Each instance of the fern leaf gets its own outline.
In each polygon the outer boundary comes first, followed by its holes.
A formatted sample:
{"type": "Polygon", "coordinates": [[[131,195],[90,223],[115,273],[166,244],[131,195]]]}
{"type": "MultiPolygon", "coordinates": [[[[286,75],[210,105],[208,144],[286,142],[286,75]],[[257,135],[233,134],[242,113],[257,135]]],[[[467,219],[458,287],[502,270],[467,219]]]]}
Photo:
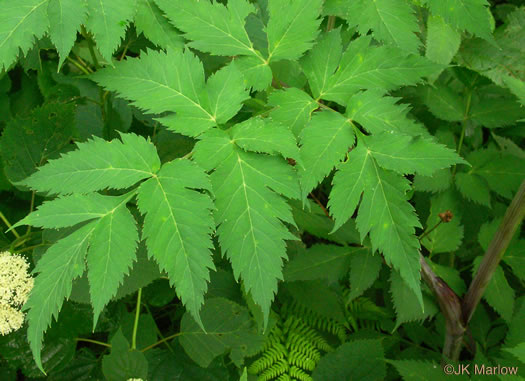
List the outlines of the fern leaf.
{"type": "Polygon", "coordinates": [[[341,103],[341,105],[345,105],[352,94],[361,89],[370,89],[391,90],[403,85],[410,85],[418,83],[423,77],[434,73],[442,68],[442,66],[431,62],[422,57],[415,55],[410,55],[397,48],[390,46],[370,46],[371,38],[367,36],[352,41],[347,49],[343,54],[339,66],[339,70],[332,75],[327,85],[327,89],[321,98],[341,103]]]}
{"type": "Polygon", "coordinates": [[[138,234],[135,220],[123,202],[99,219],[94,229],[89,242],[90,247],[87,256],[88,272],[91,300],[94,312],[93,329],[96,325],[100,314],[105,306],[115,295],[119,287],[122,283],[125,275],[129,274],[129,270],[136,259],[136,251],[138,239],[138,234]]]}
{"type": "Polygon", "coordinates": [[[35,279],[35,284],[27,302],[24,306],[24,310],[29,310],[27,314],[28,325],[28,338],[35,361],[40,370],[44,371],[42,365],[41,354],[43,335],[51,323],[53,316],[56,320],[64,299],[70,297],[73,279],[82,276],[85,266],[84,259],[88,246],[89,240],[96,226],[96,222],[90,222],[66,237],[58,241],[48,249],[35,268],[34,272],[38,274],[35,279]]]}
{"type": "Polygon", "coordinates": [[[142,33],[152,42],[160,47],[165,49],[170,48],[182,48],[184,44],[184,41],[180,33],[170,24],[168,20],[153,0],[137,0],[137,11],[134,19],[134,23],[138,33],[142,33]]]}
{"type": "Polygon", "coordinates": [[[112,64],[112,55],[119,45],[126,32],[127,26],[134,16],[135,10],[135,0],[87,0],[87,8],[89,16],[86,22],[86,28],[93,33],[98,49],[103,57],[108,63],[112,64]]]}
{"type": "Polygon", "coordinates": [[[344,156],[353,145],[355,140],[355,135],[350,120],[335,112],[329,111],[314,114],[309,124],[303,131],[301,135],[301,155],[303,159],[304,169],[300,170],[303,198],[323,179],[344,156]]]}
{"type": "Polygon", "coordinates": [[[49,23],[46,12],[49,0],[21,0],[16,2],[4,1],[2,4],[2,11],[0,14],[0,70],[7,70],[15,62],[20,49],[25,55],[33,45],[34,39],[42,37],[48,29],[49,23]]]}
{"type": "Polygon", "coordinates": [[[346,8],[346,13],[344,17],[348,22],[350,26],[357,26],[358,31],[361,35],[365,35],[372,29],[374,38],[385,43],[396,45],[403,50],[408,52],[417,54],[420,42],[415,33],[419,31],[417,19],[410,4],[404,0],[360,0],[349,2],[346,8]]]}
{"type": "Polygon", "coordinates": [[[45,166],[40,167],[38,171],[19,183],[38,191],[56,194],[66,194],[74,192],[85,193],[101,190],[107,188],[126,188],[145,178],[152,176],[160,168],[160,160],[153,145],[142,137],[132,134],[121,134],[122,141],[116,139],[110,142],[96,137],[89,141],[77,144],[78,150],[67,153],[58,159],[49,161],[45,166]]]}
{"type": "Polygon", "coordinates": [[[209,142],[205,138],[195,146],[195,159],[206,169],[211,169],[218,164],[211,176],[215,197],[216,212],[215,217],[218,228],[219,242],[231,262],[235,276],[243,279],[246,291],[251,293],[254,300],[262,309],[266,326],[271,303],[277,290],[277,280],[282,278],[282,259],[286,257],[285,239],[291,240],[295,239],[282,222],[294,224],[290,208],[280,194],[292,198],[298,198],[299,194],[297,179],[292,167],[281,158],[243,151],[230,142],[229,147],[222,145],[226,137],[209,142]],[[216,160],[209,162],[206,152],[219,150],[223,152],[220,162],[216,160]],[[220,143],[214,148],[216,142],[220,143]]]}
{"type": "Polygon", "coordinates": [[[87,4],[85,0],[49,0],[47,11],[50,26],[49,31],[49,35],[59,54],[59,66],[60,68],[70,52],[76,39],[76,35],[81,25],[85,23],[87,18],[87,4]]]}
{"type": "Polygon", "coordinates": [[[210,250],[213,246],[210,236],[214,228],[214,224],[211,212],[213,205],[209,196],[191,189],[198,189],[211,190],[211,185],[205,173],[195,164],[187,160],[176,160],[164,165],[156,176],[148,180],[140,186],[138,194],[138,207],[145,216],[143,231],[143,236],[146,240],[149,256],[155,258],[161,269],[167,272],[171,283],[176,289],[177,293],[196,321],[202,326],[199,316],[199,311],[203,303],[209,277],[209,269],[214,269],[210,250]]]}
{"type": "Polygon", "coordinates": [[[299,136],[302,131],[310,119],[311,113],[318,107],[316,102],[306,93],[299,89],[295,88],[288,88],[281,91],[275,91],[270,94],[268,101],[270,105],[275,107],[270,114],[273,120],[277,121],[289,128],[293,132],[295,136],[299,136]]]}
{"type": "Polygon", "coordinates": [[[448,23],[460,30],[465,30],[479,37],[489,40],[493,40],[491,22],[491,18],[488,1],[484,0],[427,0],[428,7],[433,14],[442,17],[448,23]]]}
{"type": "Polygon", "coordinates": [[[311,47],[318,33],[318,28],[320,24],[321,20],[319,16],[322,4],[322,0],[300,0],[296,1],[286,0],[270,0],[268,3],[268,10],[270,17],[266,30],[268,39],[268,48],[269,56],[268,60],[276,61],[284,59],[288,59],[293,60],[298,58],[307,50],[311,47]]]}

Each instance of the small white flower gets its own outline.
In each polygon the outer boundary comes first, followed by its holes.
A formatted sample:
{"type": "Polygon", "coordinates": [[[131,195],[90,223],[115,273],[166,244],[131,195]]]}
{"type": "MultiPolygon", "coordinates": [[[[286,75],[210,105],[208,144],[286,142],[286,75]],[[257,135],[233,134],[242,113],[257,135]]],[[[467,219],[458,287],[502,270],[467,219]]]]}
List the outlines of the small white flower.
{"type": "Polygon", "coordinates": [[[143,381],[143,379],[141,378],[130,378],[126,381],[143,381]]]}
{"type": "Polygon", "coordinates": [[[18,329],[23,325],[24,315],[20,310],[21,306],[27,301],[30,292],[34,284],[34,280],[28,272],[29,265],[23,256],[1,251],[0,256],[0,335],[6,335],[11,332],[18,329]]]}

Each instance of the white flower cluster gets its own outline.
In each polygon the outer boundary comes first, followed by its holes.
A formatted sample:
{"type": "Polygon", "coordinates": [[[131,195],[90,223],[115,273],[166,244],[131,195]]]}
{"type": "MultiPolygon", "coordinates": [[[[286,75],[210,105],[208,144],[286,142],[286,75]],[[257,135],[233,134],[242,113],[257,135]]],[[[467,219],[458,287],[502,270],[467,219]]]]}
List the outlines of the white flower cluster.
{"type": "Polygon", "coordinates": [[[23,325],[24,319],[24,315],[20,308],[25,303],[34,284],[34,280],[28,272],[29,265],[23,256],[1,251],[0,256],[0,335],[6,335],[13,331],[17,330],[23,325]]]}
{"type": "Polygon", "coordinates": [[[142,378],[130,378],[126,381],[143,381],[142,378]]]}

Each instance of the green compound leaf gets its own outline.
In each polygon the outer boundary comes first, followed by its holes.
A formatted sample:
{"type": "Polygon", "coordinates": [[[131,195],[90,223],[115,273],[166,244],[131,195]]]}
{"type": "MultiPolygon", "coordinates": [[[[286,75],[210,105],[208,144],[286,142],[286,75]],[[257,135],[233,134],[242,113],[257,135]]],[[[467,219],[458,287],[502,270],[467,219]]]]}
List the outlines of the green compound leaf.
{"type": "Polygon", "coordinates": [[[323,99],[334,101],[342,105],[346,105],[351,95],[361,89],[378,89],[382,91],[394,89],[404,85],[411,85],[420,82],[422,77],[430,75],[441,69],[442,66],[431,62],[420,56],[408,54],[398,48],[390,46],[371,46],[371,38],[367,36],[353,40],[343,54],[339,64],[339,68],[331,77],[322,96],[323,99]]]}
{"type": "Polygon", "coordinates": [[[49,32],[50,39],[56,47],[60,57],[58,67],[61,67],[68,56],[75,42],[77,32],[82,24],[86,23],[87,15],[87,4],[86,0],[49,0],[47,8],[47,13],[50,25],[49,32]]]}
{"type": "Polygon", "coordinates": [[[110,142],[96,137],[84,143],[77,143],[78,149],[63,155],[58,159],[49,161],[45,166],[40,167],[38,171],[19,183],[38,191],[54,194],[66,194],[75,192],[86,193],[108,188],[119,189],[130,187],[140,180],[150,177],[160,168],[160,161],[154,146],[142,137],[132,134],[121,134],[122,141],[115,139],[110,142]]]}
{"type": "Polygon", "coordinates": [[[456,152],[442,145],[423,138],[414,138],[398,134],[386,133],[374,135],[368,139],[368,150],[380,166],[386,169],[393,170],[401,174],[416,173],[427,176],[431,176],[436,171],[459,163],[468,164],[465,160],[458,156],[456,152]]]}
{"type": "Polygon", "coordinates": [[[135,13],[135,0],[87,0],[87,10],[89,15],[86,24],[86,28],[93,33],[98,49],[107,62],[112,66],[112,56],[125,34],[128,24],[132,19],[135,13]]]}
{"type": "Polygon", "coordinates": [[[344,156],[353,145],[355,140],[355,135],[350,120],[336,112],[330,111],[325,111],[314,114],[308,126],[301,132],[301,155],[303,159],[304,169],[300,169],[302,193],[304,199],[308,194],[334,167],[344,156]]]}
{"type": "Polygon", "coordinates": [[[293,60],[298,58],[313,45],[313,42],[319,32],[318,28],[321,21],[320,15],[322,0],[269,0],[268,5],[268,10],[270,17],[266,30],[268,39],[268,50],[269,54],[268,61],[276,61],[284,59],[288,59],[293,60]]]}
{"type": "Polygon", "coordinates": [[[138,192],[138,207],[145,216],[142,236],[146,239],[149,256],[155,258],[161,269],[167,272],[171,283],[176,289],[177,293],[194,318],[202,326],[199,316],[199,311],[203,303],[209,279],[209,269],[214,269],[210,250],[213,246],[210,235],[214,229],[214,223],[211,213],[213,206],[210,197],[195,190],[200,189],[211,191],[211,184],[206,174],[195,164],[187,160],[179,159],[166,164],[161,169],[158,174],[141,185],[138,192]]]}
{"type": "Polygon", "coordinates": [[[43,36],[49,27],[49,22],[46,12],[49,0],[21,0],[15,2],[3,1],[1,6],[3,11],[0,14],[0,70],[6,70],[16,61],[20,49],[23,54],[28,53],[34,42],[34,38],[39,38],[43,36]]]}
{"type": "Polygon", "coordinates": [[[347,300],[350,301],[362,295],[377,279],[383,263],[381,255],[373,254],[370,249],[365,247],[359,250],[356,254],[351,257],[350,268],[350,292],[347,300]]]}
{"type": "Polygon", "coordinates": [[[201,316],[206,332],[195,322],[190,314],[186,313],[182,316],[180,332],[181,331],[180,343],[190,358],[202,367],[208,367],[214,358],[226,352],[237,366],[241,365],[245,357],[253,355],[259,351],[264,341],[264,337],[258,334],[255,322],[251,317],[248,309],[224,298],[212,298],[207,300],[202,309],[201,316]]]}
{"type": "Polygon", "coordinates": [[[417,297],[422,306],[423,302],[420,286],[419,242],[415,234],[415,227],[421,227],[413,208],[404,195],[410,188],[408,181],[400,175],[380,168],[368,147],[362,142],[348,154],[348,161],[340,165],[338,170],[333,179],[333,188],[331,192],[328,207],[336,222],[334,230],[341,226],[354,212],[363,193],[363,195],[356,222],[361,235],[362,241],[369,232],[373,250],[379,249],[383,252],[386,262],[399,270],[404,280],[417,297]]]}
{"type": "Polygon", "coordinates": [[[52,318],[57,318],[65,298],[70,297],[73,279],[82,276],[85,266],[84,258],[87,252],[89,240],[96,226],[96,222],[90,222],[66,237],[58,241],[48,249],[33,271],[38,274],[35,279],[35,284],[27,302],[24,306],[24,310],[28,310],[27,317],[28,325],[28,339],[37,365],[43,372],[41,354],[43,335],[52,322],[52,318]]]}
{"type": "Polygon", "coordinates": [[[491,23],[491,18],[488,1],[484,0],[428,0],[427,3],[430,10],[434,15],[441,16],[445,21],[461,31],[465,30],[475,35],[483,38],[487,40],[493,40],[491,23]]]}
{"type": "Polygon", "coordinates": [[[122,283],[125,275],[129,274],[130,269],[136,259],[136,252],[138,237],[136,222],[124,203],[101,218],[94,229],[89,243],[90,247],[87,255],[88,277],[90,288],[91,302],[94,313],[93,330],[96,325],[101,312],[106,305],[116,294],[119,287],[122,283]]]}
{"type": "Polygon", "coordinates": [[[297,146],[296,141],[290,130],[279,124],[259,118],[252,118],[247,121],[236,125],[232,128],[231,137],[238,146],[248,151],[266,153],[272,155],[280,154],[285,158],[291,158],[299,162],[301,161],[299,150],[297,146]]]}
{"type": "Polygon", "coordinates": [[[279,122],[290,129],[294,134],[295,136],[299,136],[301,132],[310,120],[311,113],[318,107],[317,103],[305,92],[296,88],[288,88],[281,91],[275,91],[270,94],[268,101],[269,105],[276,107],[270,113],[273,120],[279,122]]]}
{"type": "Polygon", "coordinates": [[[418,23],[412,7],[409,3],[404,0],[358,0],[350,2],[346,5],[346,12],[344,17],[348,22],[350,26],[357,26],[358,32],[362,35],[366,35],[370,29],[375,39],[390,44],[396,45],[403,50],[408,52],[417,54],[420,43],[419,39],[415,33],[419,31],[418,23]]]}
{"type": "Polygon", "coordinates": [[[243,55],[261,57],[254,49],[253,45],[245,29],[245,18],[251,13],[255,12],[254,6],[245,0],[237,0],[229,1],[227,7],[220,3],[213,3],[206,1],[184,0],[175,2],[168,0],[154,0],[165,13],[174,26],[185,33],[184,37],[192,41],[188,45],[199,50],[217,55],[224,55],[228,56],[243,55]]]}
{"type": "Polygon", "coordinates": [[[409,106],[404,104],[396,104],[399,98],[384,96],[382,90],[367,90],[369,91],[360,92],[351,97],[347,105],[346,114],[349,118],[359,123],[368,131],[374,134],[383,132],[398,133],[414,136],[422,135],[424,136],[428,134],[422,125],[406,116],[410,110],[409,106]]]}
{"type": "Polygon", "coordinates": [[[224,123],[237,113],[247,96],[242,76],[234,64],[226,66],[213,75],[205,85],[202,63],[189,51],[183,52],[170,50],[166,53],[151,51],[142,54],[139,59],[131,59],[116,64],[114,68],[109,68],[99,71],[93,75],[93,79],[110,90],[118,92],[123,97],[132,101],[134,105],[152,113],[177,112],[159,120],[169,128],[179,133],[190,136],[197,136],[219,123],[224,123]]]}
{"type": "Polygon", "coordinates": [[[141,32],[152,42],[160,47],[165,49],[170,48],[182,48],[184,43],[183,39],[179,32],[171,25],[166,17],[153,0],[137,0],[137,11],[134,20],[135,27],[137,28],[137,32],[141,32]]]}
{"type": "Polygon", "coordinates": [[[148,375],[148,362],[145,356],[142,352],[135,350],[131,350],[128,342],[123,334],[120,327],[111,340],[111,353],[102,357],[102,369],[105,379],[109,381],[118,381],[132,379],[146,379],[148,375]]]}
{"type": "Polygon", "coordinates": [[[291,166],[282,158],[249,152],[245,152],[233,144],[229,138],[219,132],[200,141],[195,148],[195,158],[200,165],[208,170],[217,166],[211,177],[215,198],[216,211],[215,215],[221,247],[231,261],[235,277],[243,279],[246,292],[250,292],[255,302],[262,308],[266,326],[271,303],[277,290],[277,280],[282,278],[282,261],[286,256],[286,246],[284,240],[292,240],[296,239],[282,222],[294,225],[292,213],[283,196],[291,198],[299,198],[299,188],[296,174],[291,166]],[[211,161],[208,152],[220,152],[220,156],[216,156],[211,161]]]}

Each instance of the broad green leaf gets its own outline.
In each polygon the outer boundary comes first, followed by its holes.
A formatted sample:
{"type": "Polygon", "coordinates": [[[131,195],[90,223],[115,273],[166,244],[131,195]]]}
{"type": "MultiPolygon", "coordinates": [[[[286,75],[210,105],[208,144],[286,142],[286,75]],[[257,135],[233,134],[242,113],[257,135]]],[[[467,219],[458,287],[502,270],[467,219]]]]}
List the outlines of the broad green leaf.
{"type": "Polygon", "coordinates": [[[410,188],[408,181],[400,175],[380,168],[374,159],[371,153],[362,141],[348,156],[347,162],[341,164],[334,178],[328,206],[336,221],[335,230],[353,214],[363,192],[363,196],[356,221],[362,240],[369,232],[373,251],[377,249],[382,251],[387,264],[392,264],[395,269],[399,270],[403,279],[414,293],[422,306],[423,302],[420,286],[419,242],[413,228],[421,226],[412,206],[407,202],[405,194],[410,188]]]}
{"type": "Polygon", "coordinates": [[[238,146],[248,151],[267,153],[271,155],[281,154],[283,158],[291,158],[299,162],[301,161],[295,138],[290,130],[279,124],[274,122],[268,122],[264,119],[258,118],[252,118],[244,122],[236,125],[232,128],[231,135],[232,138],[238,146]]]}
{"type": "Polygon", "coordinates": [[[511,199],[525,177],[525,168],[521,159],[515,156],[505,152],[498,151],[491,149],[474,151],[466,159],[472,164],[472,168],[469,173],[480,176],[487,182],[491,190],[508,199],[511,199]]]}
{"type": "Polygon", "coordinates": [[[396,270],[392,270],[390,280],[390,292],[392,296],[392,300],[396,314],[396,325],[395,329],[405,322],[416,321],[422,321],[427,318],[434,316],[439,311],[432,298],[425,294],[423,295],[424,309],[418,303],[414,303],[414,299],[416,295],[412,289],[408,287],[406,283],[396,270]]]}
{"type": "Polygon", "coordinates": [[[525,281],[525,240],[519,240],[511,243],[503,257],[503,261],[510,266],[513,272],[520,280],[525,281]]]}
{"type": "Polygon", "coordinates": [[[13,182],[17,182],[29,176],[35,172],[38,166],[43,165],[48,159],[57,157],[59,153],[67,149],[75,132],[73,123],[74,115],[74,108],[72,104],[49,104],[33,109],[28,116],[11,119],[3,131],[0,141],[0,153],[3,159],[6,177],[13,182]]]}
{"type": "Polygon", "coordinates": [[[446,169],[437,170],[432,176],[428,176],[414,175],[413,186],[416,191],[429,192],[434,192],[432,193],[443,191],[449,188],[452,183],[452,174],[450,169],[446,168],[446,169]]]}
{"type": "Polygon", "coordinates": [[[222,298],[213,298],[206,301],[201,312],[201,318],[206,331],[205,333],[187,312],[183,315],[180,328],[181,334],[180,343],[190,358],[202,367],[208,367],[214,358],[228,351],[231,359],[237,366],[241,365],[245,357],[253,355],[261,349],[265,338],[258,334],[254,320],[250,316],[248,309],[226,299],[222,298]]]}
{"type": "Polygon", "coordinates": [[[182,48],[184,43],[181,35],[169,22],[163,13],[158,7],[153,0],[137,0],[137,10],[134,19],[134,23],[138,33],[142,33],[151,41],[155,44],[164,49],[171,48],[182,48]]]}
{"type": "Polygon", "coordinates": [[[381,256],[377,253],[373,254],[369,248],[362,248],[350,258],[350,292],[347,301],[350,301],[362,295],[377,279],[383,263],[381,256]]]}
{"type": "Polygon", "coordinates": [[[50,26],[46,12],[49,0],[21,0],[16,2],[6,1],[1,2],[2,12],[0,12],[0,70],[7,70],[16,60],[20,50],[24,55],[28,53],[34,42],[34,38],[41,38],[50,26]]]}
{"type": "Polygon", "coordinates": [[[384,133],[371,136],[368,140],[368,148],[369,152],[380,166],[386,169],[393,170],[401,174],[416,173],[428,176],[432,175],[436,170],[449,167],[454,164],[460,163],[467,164],[456,152],[442,145],[423,138],[414,138],[400,134],[384,133]]]}
{"type": "Polygon", "coordinates": [[[345,343],[337,348],[334,352],[328,354],[322,357],[313,373],[314,379],[318,381],[353,380],[373,381],[386,378],[386,368],[384,360],[384,352],[381,340],[365,340],[355,340],[345,343]]]}
{"type": "Polygon", "coordinates": [[[434,73],[442,67],[420,56],[410,55],[399,49],[391,46],[371,46],[371,37],[365,36],[352,41],[343,55],[339,64],[339,69],[329,80],[322,99],[334,101],[344,106],[352,94],[361,89],[378,89],[382,91],[394,89],[404,85],[412,85],[421,81],[423,77],[434,73]]]}
{"type": "Polygon", "coordinates": [[[478,90],[484,94],[472,102],[469,114],[469,118],[476,124],[489,128],[498,128],[513,125],[519,120],[525,118],[525,109],[510,92],[495,86],[487,86],[478,90]]]}
{"type": "Polygon", "coordinates": [[[489,40],[493,40],[492,33],[491,18],[488,1],[484,0],[427,0],[427,4],[432,14],[442,17],[445,21],[461,31],[465,30],[479,37],[489,40]]]}
{"type": "Polygon", "coordinates": [[[498,85],[505,87],[508,77],[518,78],[524,82],[525,77],[521,74],[516,73],[523,73],[525,69],[525,62],[522,57],[525,53],[525,44],[523,43],[525,36],[525,8],[520,7],[513,10],[506,18],[506,22],[497,28],[494,34],[496,44],[477,38],[470,39],[463,42],[456,58],[458,63],[468,68],[488,77],[498,85]]]}
{"type": "Polygon", "coordinates": [[[68,56],[75,42],[77,33],[81,25],[85,23],[87,18],[87,5],[86,0],[49,0],[47,8],[47,13],[49,20],[49,35],[51,40],[56,47],[60,57],[58,67],[60,68],[68,56]]]}
{"type": "Polygon", "coordinates": [[[431,204],[430,212],[426,224],[426,229],[430,230],[439,223],[441,224],[434,230],[425,236],[421,241],[423,245],[431,254],[452,252],[458,249],[462,242],[464,233],[464,229],[461,223],[461,202],[456,192],[451,189],[430,198],[431,204]],[[451,222],[443,223],[438,215],[447,211],[451,211],[453,215],[451,222]]]}
{"type": "Polygon", "coordinates": [[[300,137],[301,145],[301,154],[304,165],[304,169],[300,168],[301,182],[301,186],[303,194],[303,199],[326,176],[327,176],[337,163],[344,159],[344,156],[354,144],[355,136],[351,121],[340,114],[332,111],[324,111],[315,114],[308,125],[302,132],[300,137]]]}
{"type": "Polygon", "coordinates": [[[266,29],[268,40],[268,51],[269,55],[268,60],[276,61],[284,59],[294,60],[298,58],[307,50],[311,47],[318,33],[318,28],[321,22],[320,13],[322,4],[322,0],[268,0],[268,10],[270,17],[266,29]]]}
{"type": "Polygon", "coordinates": [[[239,55],[253,57],[262,65],[267,66],[266,60],[262,57],[261,53],[255,50],[245,28],[245,19],[251,13],[255,12],[254,6],[245,0],[237,0],[229,1],[227,7],[219,2],[211,3],[207,1],[182,0],[175,3],[168,0],[156,0],[157,5],[164,11],[174,26],[185,33],[185,37],[190,40],[189,46],[202,51],[217,55],[234,56],[239,55]]]}
{"type": "Polygon", "coordinates": [[[523,363],[525,363],[525,343],[522,343],[512,348],[504,348],[502,349],[512,354],[517,358],[523,363]]]}
{"type": "Polygon", "coordinates": [[[426,49],[425,54],[427,58],[434,62],[445,65],[449,64],[457,52],[461,42],[461,34],[444,21],[442,17],[433,15],[429,15],[427,23],[427,30],[426,49]]]}
{"type": "Polygon", "coordinates": [[[482,177],[472,173],[473,172],[457,172],[455,178],[455,183],[457,188],[464,197],[469,200],[476,202],[476,203],[490,207],[490,191],[487,182],[482,177]]]}
{"type": "Polygon", "coordinates": [[[248,85],[252,87],[253,90],[258,91],[265,90],[271,84],[273,76],[271,68],[266,61],[258,56],[241,56],[234,59],[236,65],[242,73],[248,85]]]}
{"type": "Polygon", "coordinates": [[[234,146],[231,138],[225,131],[218,129],[212,129],[201,136],[202,139],[197,143],[193,152],[195,160],[201,167],[208,171],[213,169],[218,166],[232,154],[234,146]]]}
{"type": "MultiPolygon", "coordinates": [[[[496,268],[496,269],[491,278],[483,295],[483,298],[505,321],[510,322],[512,319],[514,308],[515,292],[508,282],[501,266],[496,268]]],[[[480,264],[482,260],[482,256],[479,256],[474,259],[474,265],[472,271],[473,277],[477,272],[480,264]]]]}
{"type": "Polygon", "coordinates": [[[88,277],[90,287],[91,303],[93,307],[94,314],[93,329],[96,325],[100,314],[109,301],[115,296],[119,287],[123,282],[124,276],[128,275],[133,263],[136,259],[136,252],[138,237],[136,222],[124,203],[111,211],[101,218],[94,229],[89,242],[90,247],[87,255],[88,277]]]}
{"type": "Polygon", "coordinates": [[[37,365],[43,372],[41,354],[43,335],[51,323],[53,317],[56,319],[65,299],[70,296],[73,280],[81,276],[84,271],[85,264],[84,260],[88,247],[89,240],[96,226],[96,222],[90,222],[66,237],[58,241],[48,249],[33,271],[38,274],[35,279],[35,284],[27,302],[24,306],[24,310],[28,310],[27,316],[28,326],[28,339],[37,365]]]}
{"type": "MultiPolygon", "coordinates": [[[[393,365],[402,377],[403,381],[442,381],[446,377],[443,368],[440,364],[418,360],[385,360],[389,363],[393,365]]],[[[458,375],[454,374],[453,378],[462,381],[471,380],[467,375],[459,374],[458,375]]],[[[459,365],[453,369],[458,371],[460,370],[459,365]]]]}
{"type": "Polygon", "coordinates": [[[409,106],[404,104],[395,104],[401,98],[387,97],[383,97],[382,90],[372,91],[371,90],[358,93],[351,97],[347,105],[346,114],[349,118],[356,121],[362,125],[365,129],[374,134],[383,132],[396,133],[400,133],[413,136],[429,134],[425,130],[422,125],[406,116],[410,110],[409,106]]]}
{"type": "Polygon", "coordinates": [[[523,303],[525,300],[523,295],[516,300],[516,308],[512,320],[508,325],[508,332],[505,339],[505,347],[513,347],[524,342],[525,342],[525,330],[522,329],[525,323],[525,303],[523,303]]]}
{"type": "Polygon", "coordinates": [[[510,77],[505,77],[504,76],[503,81],[505,84],[518,98],[522,106],[525,106],[525,82],[520,80],[520,79],[512,77],[508,76],[510,77]]]}
{"type": "Polygon", "coordinates": [[[251,294],[255,302],[261,307],[267,321],[271,303],[277,290],[277,280],[282,278],[282,259],[286,257],[285,239],[290,240],[296,239],[288,230],[283,222],[294,224],[290,209],[282,195],[291,198],[299,198],[299,188],[296,174],[291,166],[282,158],[242,151],[231,143],[220,162],[208,162],[206,152],[222,150],[224,139],[215,139],[212,143],[204,139],[195,146],[196,161],[207,170],[219,165],[211,175],[216,207],[215,221],[218,225],[218,235],[222,250],[231,261],[235,277],[242,278],[247,291],[251,294]]]}
{"type": "Polygon", "coordinates": [[[128,23],[132,20],[135,13],[135,0],[87,0],[87,4],[88,18],[85,24],[87,29],[93,33],[97,47],[101,54],[108,63],[112,66],[112,55],[118,47],[122,39],[125,35],[128,23]]]}
{"type": "Polygon", "coordinates": [[[306,93],[299,89],[293,87],[279,91],[275,91],[270,94],[268,101],[269,104],[274,107],[270,114],[273,119],[288,127],[293,132],[295,136],[299,136],[302,131],[309,121],[312,113],[318,106],[316,102],[306,93]]]}
{"type": "Polygon", "coordinates": [[[102,357],[102,369],[105,379],[109,381],[121,381],[131,379],[146,379],[148,375],[148,363],[143,353],[134,349],[135,350],[130,350],[129,344],[123,334],[120,328],[114,335],[110,342],[111,346],[111,353],[102,357]]]}
{"type": "Polygon", "coordinates": [[[291,281],[304,280],[326,279],[331,282],[336,282],[344,276],[348,270],[351,258],[353,258],[357,255],[361,255],[364,249],[355,247],[342,247],[334,245],[316,244],[309,248],[301,251],[290,261],[286,265],[283,270],[284,278],[287,282],[291,281]]]}
{"type": "Polygon", "coordinates": [[[454,91],[449,87],[439,84],[437,85],[424,87],[421,91],[422,100],[432,113],[433,114],[440,119],[453,122],[462,121],[467,118],[466,111],[466,106],[462,98],[454,91]]]}
{"type": "MultiPolygon", "coordinates": [[[[317,98],[322,98],[330,77],[336,70],[342,55],[342,44],[340,30],[336,29],[324,34],[318,43],[308,53],[301,62],[301,66],[308,79],[309,85],[313,95],[317,98]]],[[[287,92],[291,92],[292,89],[288,89],[287,92]]]]}
{"type": "Polygon", "coordinates": [[[143,183],[138,191],[138,207],[145,217],[142,235],[146,240],[149,256],[155,258],[161,269],[167,272],[171,283],[176,288],[177,294],[195,319],[200,323],[199,311],[203,303],[209,279],[209,269],[214,269],[210,250],[213,246],[210,235],[215,228],[211,213],[213,205],[209,196],[194,190],[201,189],[211,191],[211,185],[207,176],[197,165],[187,160],[178,159],[164,165],[156,176],[143,183]]]}
{"type": "Polygon", "coordinates": [[[386,43],[396,45],[403,50],[408,52],[417,54],[420,43],[419,39],[415,33],[419,31],[418,23],[412,7],[406,0],[356,0],[348,3],[345,16],[344,17],[348,22],[350,26],[357,26],[358,32],[362,35],[367,35],[370,29],[375,39],[386,43]]]}
{"type": "Polygon", "coordinates": [[[33,189],[54,194],[66,194],[74,192],[85,193],[109,188],[120,189],[129,187],[141,180],[152,176],[160,168],[160,162],[154,146],[142,137],[132,134],[121,134],[122,141],[115,139],[109,142],[96,137],[84,143],[77,143],[78,149],[68,153],[56,160],[52,160],[32,175],[19,183],[28,186],[33,189]]]}

